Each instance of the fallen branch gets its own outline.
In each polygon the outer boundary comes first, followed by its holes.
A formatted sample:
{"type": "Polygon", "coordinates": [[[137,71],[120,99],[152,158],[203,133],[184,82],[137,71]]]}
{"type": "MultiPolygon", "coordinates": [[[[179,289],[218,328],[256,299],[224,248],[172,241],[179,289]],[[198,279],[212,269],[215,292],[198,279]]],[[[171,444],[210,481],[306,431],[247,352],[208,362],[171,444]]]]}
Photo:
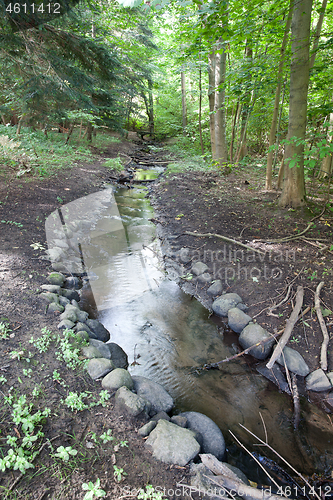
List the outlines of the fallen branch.
{"type": "Polygon", "coordinates": [[[230,238],[214,233],[198,233],[187,231],[186,230],[184,234],[197,237],[214,237],[219,238],[229,243],[237,245],[247,249],[248,250],[256,252],[262,255],[265,255],[266,253],[249,246],[230,238]]]}
{"type": "Polygon", "coordinates": [[[296,303],[291,315],[290,318],[286,320],[286,327],[283,334],[275,348],[273,353],[269,361],[266,365],[267,369],[271,369],[277,359],[282,353],[283,349],[287,343],[289,339],[295,324],[298,320],[299,314],[302,308],[304,293],[304,289],[302,285],[297,288],[296,299],[296,303]]]}
{"type": "Polygon", "coordinates": [[[273,314],[273,311],[278,308],[286,302],[289,298],[290,293],[291,291],[292,285],[291,283],[288,287],[287,292],[284,298],[277,304],[269,308],[268,309],[267,315],[276,317],[277,316],[273,314]]]}
{"type": "Polygon", "coordinates": [[[294,415],[293,420],[294,428],[295,432],[298,428],[300,420],[300,401],[297,382],[297,376],[294,372],[292,375],[292,392],[294,408],[294,415]]]}
{"type": "Polygon", "coordinates": [[[320,363],[322,370],[327,371],[327,348],[329,341],[329,336],[325,322],[322,313],[320,305],[320,292],[323,286],[324,286],[324,282],[320,282],[316,289],[315,296],[315,306],[316,312],[318,319],[323,335],[324,339],[322,344],[321,349],[320,363]]]}
{"type": "Polygon", "coordinates": [[[268,243],[281,243],[290,241],[295,240],[300,238],[313,226],[314,222],[310,222],[306,228],[306,229],[296,235],[288,236],[283,238],[277,239],[273,239],[268,241],[266,240],[258,240],[260,241],[268,243]]]}

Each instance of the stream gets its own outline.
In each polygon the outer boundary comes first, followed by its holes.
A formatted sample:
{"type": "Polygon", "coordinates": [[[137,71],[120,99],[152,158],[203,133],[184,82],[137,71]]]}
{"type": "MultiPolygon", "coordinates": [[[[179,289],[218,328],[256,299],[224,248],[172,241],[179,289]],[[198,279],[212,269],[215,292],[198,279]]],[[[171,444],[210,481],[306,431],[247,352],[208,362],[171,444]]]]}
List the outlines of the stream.
{"type": "MultiPolygon", "coordinates": [[[[235,354],[233,345],[237,340],[237,334],[223,336],[207,310],[195,299],[184,293],[176,283],[168,278],[164,270],[159,241],[155,235],[155,227],[151,221],[153,210],[149,202],[147,186],[135,185],[132,189],[108,186],[102,191],[71,202],[49,216],[45,225],[49,249],[54,249],[53,261],[58,269],[86,276],[80,304],[92,315],[100,320],[111,333],[111,341],[120,345],[128,355],[131,374],[145,376],[161,384],[175,400],[174,413],[191,410],[206,414],[220,427],[226,439],[228,450],[228,461],[241,468],[250,479],[259,481],[263,474],[253,460],[244,452],[240,452],[229,433],[229,429],[253,452],[266,453],[239,424],[245,426],[265,441],[264,420],[269,444],[300,472],[309,474],[331,470],[332,458],[332,427],[329,416],[302,397],[302,413],[304,417],[296,436],[292,427],[293,406],[290,396],[279,393],[275,386],[258,373],[244,357],[222,365],[220,370],[206,371],[199,375],[192,370],[194,366],[215,362],[235,354]],[[64,239],[68,245],[57,252],[55,247],[64,239]]],[[[159,175],[144,171],[140,180],[159,175]]]]}

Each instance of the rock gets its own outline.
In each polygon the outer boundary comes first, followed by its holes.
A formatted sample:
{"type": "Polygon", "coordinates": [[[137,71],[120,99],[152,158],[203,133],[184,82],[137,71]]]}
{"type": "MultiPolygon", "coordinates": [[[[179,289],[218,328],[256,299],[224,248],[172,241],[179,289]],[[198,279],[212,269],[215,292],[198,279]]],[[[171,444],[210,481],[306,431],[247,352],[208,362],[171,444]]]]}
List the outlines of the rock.
{"type": "Polygon", "coordinates": [[[201,450],[204,453],[210,453],[220,460],[224,458],[226,449],[223,434],[215,422],[205,415],[197,412],[188,411],[179,414],[187,419],[187,426],[190,430],[195,431],[200,433],[202,437],[201,450]]]}
{"type": "Polygon", "coordinates": [[[76,334],[79,339],[80,340],[84,341],[89,342],[89,337],[88,332],[84,331],[80,331],[76,332],[76,334]]]}
{"type": "MultiPolygon", "coordinates": [[[[244,328],[239,337],[239,342],[243,349],[246,349],[251,346],[270,337],[269,333],[265,330],[258,324],[251,323],[244,328]]],[[[265,359],[270,353],[275,342],[275,338],[271,338],[261,345],[252,348],[249,352],[254,358],[261,360],[265,359]]]]}
{"type": "Polygon", "coordinates": [[[45,300],[50,303],[55,302],[55,303],[59,303],[59,298],[57,294],[49,292],[44,292],[40,294],[40,297],[44,300],[45,300]]]}
{"type": "Polygon", "coordinates": [[[82,355],[88,359],[101,358],[103,358],[103,354],[95,347],[91,345],[87,345],[89,346],[85,346],[81,348],[82,355]]]}
{"type": "Polygon", "coordinates": [[[131,376],[127,370],[121,368],[117,368],[103,378],[102,383],[102,387],[112,392],[124,386],[131,390],[133,389],[134,384],[131,376]]]}
{"type": "Polygon", "coordinates": [[[191,269],[191,273],[198,276],[204,273],[209,269],[207,265],[205,263],[198,261],[193,265],[191,269]]]}
{"type": "Polygon", "coordinates": [[[187,426],[187,421],[186,417],[185,417],[178,415],[174,415],[176,416],[172,416],[170,420],[171,422],[183,428],[186,428],[187,426]]]}
{"type": "Polygon", "coordinates": [[[212,276],[208,273],[202,273],[204,274],[200,274],[197,279],[201,283],[208,283],[212,281],[212,276]]]}
{"type": "Polygon", "coordinates": [[[331,372],[327,372],[327,374],[326,374],[332,385],[333,385],[333,371],[329,371],[331,372]]]}
{"type": "MultiPolygon", "coordinates": [[[[111,359],[111,353],[107,345],[107,344],[95,339],[90,339],[89,344],[97,348],[104,358],[109,359],[111,359]]],[[[117,368],[116,367],[115,363],[113,363],[115,368],[117,368]]]]}
{"type": "Polygon", "coordinates": [[[228,324],[229,326],[234,332],[239,333],[245,328],[252,319],[251,317],[246,314],[237,307],[235,307],[228,310],[228,324]]]}
{"type": "Polygon", "coordinates": [[[78,321],[83,323],[88,319],[89,315],[86,311],[77,310],[76,313],[78,321]]]}
{"type": "Polygon", "coordinates": [[[78,322],[75,327],[75,331],[85,331],[89,334],[92,333],[89,327],[85,323],[79,322],[78,322]]]}
{"type": "Polygon", "coordinates": [[[53,239],[53,245],[57,247],[62,248],[64,250],[68,250],[69,246],[68,245],[66,242],[60,239],[53,239]]]}
{"type": "Polygon", "coordinates": [[[156,421],[163,419],[169,421],[170,421],[170,417],[169,416],[166,412],[162,411],[154,415],[151,420],[156,421]]]}
{"type": "Polygon", "coordinates": [[[216,280],[207,290],[207,294],[212,297],[216,296],[222,293],[223,289],[223,286],[221,280],[216,280]]]}
{"type": "Polygon", "coordinates": [[[88,319],[87,318],[86,323],[92,332],[94,333],[98,340],[100,340],[103,342],[107,342],[110,338],[110,333],[98,320],[88,319]]]}
{"type": "Polygon", "coordinates": [[[155,421],[151,420],[143,426],[138,430],[138,434],[143,437],[147,437],[156,426],[157,425],[157,421],[155,421]]]}
{"type": "Polygon", "coordinates": [[[234,293],[228,293],[224,295],[223,295],[215,300],[212,305],[213,312],[217,315],[223,317],[223,316],[227,316],[229,309],[236,307],[238,304],[242,302],[241,298],[238,294],[234,293]]]}
{"type": "Polygon", "coordinates": [[[80,301],[80,297],[77,291],[76,290],[62,289],[61,288],[61,292],[62,296],[63,296],[70,300],[70,301],[74,299],[75,300],[78,302],[80,301]]]}
{"type": "Polygon", "coordinates": [[[82,288],[82,280],[79,278],[75,276],[71,276],[65,279],[64,286],[66,289],[72,289],[77,290],[81,288],[82,288]]]}
{"type": "Polygon", "coordinates": [[[303,377],[307,376],[310,372],[310,370],[308,366],[303,358],[300,353],[295,350],[291,348],[286,346],[283,350],[283,355],[281,354],[277,360],[277,363],[284,367],[284,359],[288,369],[292,372],[298,375],[303,377]]]}
{"type": "Polygon", "coordinates": [[[250,484],[248,479],[246,475],[238,468],[226,462],[222,462],[222,464],[232,471],[239,479],[239,480],[245,484],[249,485],[250,484]]]}
{"type": "Polygon", "coordinates": [[[65,297],[61,295],[59,297],[59,303],[64,307],[66,307],[67,304],[70,304],[70,300],[65,297]]]}
{"type": "Polygon", "coordinates": [[[72,321],[64,319],[64,320],[61,321],[57,326],[58,329],[63,330],[68,329],[72,329],[75,325],[72,321]]]}
{"type": "Polygon", "coordinates": [[[63,320],[68,320],[73,322],[74,324],[77,320],[77,310],[71,304],[67,304],[65,308],[65,311],[60,315],[60,319],[63,320]]]}
{"type": "Polygon", "coordinates": [[[167,412],[171,410],[174,404],[173,398],[169,395],[161,385],[146,378],[141,376],[133,376],[134,389],[137,394],[151,402],[153,412],[156,413],[163,411],[167,412]]]}
{"type": "Polygon", "coordinates": [[[256,370],[266,378],[272,382],[278,387],[281,392],[285,392],[291,395],[289,386],[285,377],[280,367],[275,363],[271,369],[266,368],[266,362],[264,364],[256,367],[256,370]]]}
{"type": "Polygon", "coordinates": [[[53,272],[48,275],[47,280],[48,280],[50,284],[54,285],[63,286],[65,280],[65,276],[61,273],[55,272],[53,272]]]}
{"type": "Polygon", "coordinates": [[[150,410],[150,406],[149,402],[137,395],[132,392],[126,387],[122,385],[117,391],[115,395],[115,399],[117,404],[123,408],[131,415],[135,417],[143,413],[148,414],[150,410]]]}
{"type": "Polygon", "coordinates": [[[107,343],[107,346],[110,351],[111,355],[111,358],[117,368],[122,368],[127,369],[128,367],[128,357],[124,350],[117,344],[115,343],[109,342],[111,343],[107,343]]]}
{"type": "Polygon", "coordinates": [[[103,358],[93,358],[95,359],[90,359],[88,363],[86,368],[88,373],[92,379],[96,380],[102,377],[103,377],[113,370],[115,367],[111,360],[103,358]]]}
{"type": "Polygon", "coordinates": [[[237,306],[240,310],[245,311],[249,308],[248,307],[247,305],[243,303],[239,303],[238,305],[237,303],[237,306]]]}
{"type": "Polygon", "coordinates": [[[191,253],[190,249],[186,248],[187,247],[182,247],[179,251],[178,256],[181,263],[186,264],[190,262],[191,260],[191,253]]]}
{"type": "Polygon", "coordinates": [[[48,307],[47,312],[50,313],[62,313],[64,311],[64,307],[58,303],[54,302],[51,302],[48,307]]]}
{"type": "Polygon", "coordinates": [[[61,260],[61,259],[65,257],[65,253],[64,250],[58,247],[54,247],[46,251],[47,254],[50,261],[57,262],[61,260]]]}
{"type": "Polygon", "coordinates": [[[317,369],[308,375],[305,380],[306,382],[306,386],[307,390],[316,392],[320,392],[332,389],[332,386],[330,381],[323,370],[321,369],[317,369]]]}
{"type": "Polygon", "coordinates": [[[200,500],[221,500],[221,498],[226,498],[225,494],[226,492],[223,486],[219,486],[213,483],[209,478],[216,482],[216,476],[202,463],[192,463],[190,466],[191,482],[191,491],[188,486],[188,493],[200,492],[200,500]]]}
{"type": "Polygon", "coordinates": [[[188,462],[196,457],[200,450],[200,446],[194,437],[194,433],[187,429],[182,428],[172,423],[165,420],[159,420],[158,424],[150,434],[145,444],[148,449],[152,450],[154,457],[162,462],[170,464],[175,464],[181,466],[185,466],[188,462]]]}
{"type": "Polygon", "coordinates": [[[55,285],[52,284],[48,285],[41,285],[41,289],[43,289],[45,291],[58,294],[60,291],[61,287],[59,285],[55,285]]]}

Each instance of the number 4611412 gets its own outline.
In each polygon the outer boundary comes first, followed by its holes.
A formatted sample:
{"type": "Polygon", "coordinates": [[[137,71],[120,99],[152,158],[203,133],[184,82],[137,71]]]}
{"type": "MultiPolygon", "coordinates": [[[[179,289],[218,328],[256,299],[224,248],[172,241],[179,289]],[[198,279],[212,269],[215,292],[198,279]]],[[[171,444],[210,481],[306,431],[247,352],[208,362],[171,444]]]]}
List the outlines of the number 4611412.
{"type": "Polygon", "coordinates": [[[59,14],[62,12],[60,11],[61,5],[58,3],[43,3],[37,4],[33,3],[29,4],[25,3],[9,3],[6,8],[6,12],[11,13],[17,14],[24,13],[42,13],[55,14],[59,14]]]}

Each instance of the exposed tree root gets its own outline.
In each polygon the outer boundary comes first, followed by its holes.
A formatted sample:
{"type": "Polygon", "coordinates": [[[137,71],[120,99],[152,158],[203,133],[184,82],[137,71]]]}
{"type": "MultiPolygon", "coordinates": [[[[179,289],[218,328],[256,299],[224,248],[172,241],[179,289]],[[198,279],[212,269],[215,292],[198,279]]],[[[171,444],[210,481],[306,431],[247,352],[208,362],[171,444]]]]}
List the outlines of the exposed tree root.
{"type": "MultiPolygon", "coordinates": [[[[293,235],[278,239],[274,239],[267,241],[265,240],[266,243],[282,243],[298,239],[300,238],[313,226],[314,222],[310,222],[306,228],[306,229],[296,235],[293,235]]],[[[265,241],[263,240],[258,240],[261,241],[265,241]]]]}

